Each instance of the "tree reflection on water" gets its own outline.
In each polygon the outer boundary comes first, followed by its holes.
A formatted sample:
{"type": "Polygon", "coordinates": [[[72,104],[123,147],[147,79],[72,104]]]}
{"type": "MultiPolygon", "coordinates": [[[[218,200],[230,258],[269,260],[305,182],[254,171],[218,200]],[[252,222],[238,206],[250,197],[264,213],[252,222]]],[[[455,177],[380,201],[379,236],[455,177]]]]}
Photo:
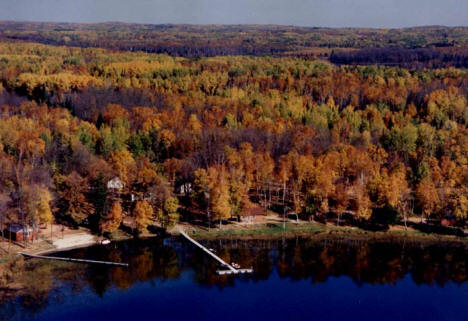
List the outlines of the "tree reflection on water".
{"type": "Polygon", "coordinates": [[[228,262],[236,262],[243,267],[254,267],[254,274],[246,276],[218,276],[215,271],[220,268],[214,260],[188,242],[178,238],[156,239],[138,240],[115,243],[107,247],[99,246],[60,253],[57,256],[95,259],[129,263],[129,268],[79,264],[55,261],[30,260],[23,264],[15,265],[14,278],[10,281],[17,283],[16,290],[3,290],[0,318],[15,315],[20,319],[25,315],[34,314],[50,304],[60,302],[64,292],[71,294],[78,293],[87,288],[102,297],[111,287],[125,292],[137,283],[158,282],[179,278],[185,269],[193,273],[194,282],[200,286],[223,289],[235,286],[237,282],[253,281],[258,283],[268,279],[273,273],[277,273],[280,278],[288,278],[295,281],[310,280],[311,284],[326,282],[329,277],[348,276],[358,285],[369,284],[395,284],[409,274],[416,285],[428,284],[442,287],[450,282],[461,283],[467,281],[467,250],[464,245],[459,243],[430,245],[381,242],[321,241],[304,238],[265,240],[223,240],[204,242],[209,247],[215,249],[217,254],[228,262]]]}

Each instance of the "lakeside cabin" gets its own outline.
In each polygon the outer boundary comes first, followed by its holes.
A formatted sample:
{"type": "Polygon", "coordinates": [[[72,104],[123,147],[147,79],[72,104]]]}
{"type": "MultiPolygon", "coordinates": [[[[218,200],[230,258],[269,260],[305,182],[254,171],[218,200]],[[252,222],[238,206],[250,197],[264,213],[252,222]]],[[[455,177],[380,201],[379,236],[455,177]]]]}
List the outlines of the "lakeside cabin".
{"type": "Polygon", "coordinates": [[[251,223],[255,221],[256,218],[262,216],[266,216],[266,212],[264,208],[259,206],[253,206],[255,207],[244,209],[240,214],[240,220],[243,222],[251,223]]]}
{"type": "Polygon", "coordinates": [[[21,224],[17,223],[12,223],[3,230],[3,234],[5,238],[9,239],[11,236],[11,240],[15,241],[20,242],[24,241],[25,239],[29,241],[35,239],[37,239],[37,237],[39,230],[38,228],[34,228],[30,226],[25,227],[21,224]]]}

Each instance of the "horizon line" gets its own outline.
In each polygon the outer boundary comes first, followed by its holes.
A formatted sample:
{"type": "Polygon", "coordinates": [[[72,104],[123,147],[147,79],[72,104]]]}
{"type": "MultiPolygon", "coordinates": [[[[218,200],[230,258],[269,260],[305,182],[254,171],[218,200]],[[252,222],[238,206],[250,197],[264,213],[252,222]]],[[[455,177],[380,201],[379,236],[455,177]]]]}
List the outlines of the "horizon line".
{"type": "Polygon", "coordinates": [[[426,28],[434,27],[451,28],[468,28],[468,25],[441,25],[437,24],[431,25],[416,25],[405,27],[374,27],[356,26],[336,27],[314,26],[283,24],[273,24],[251,23],[235,23],[231,24],[215,23],[180,23],[176,22],[164,23],[154,23],[132,22],[115,20],[115,21],[85,22],[63,21],[26,20],[0,20],[0,23],[15,23],[24,24],[31,23],[54,24],[64,24],[87,25],[117,24],[136,25],[165,26],[163,25],[182,26],[250,26],[291,27],[300,28],[323,29],[360,29],[383,30],[399,30],[403,29],[426,28]]]}

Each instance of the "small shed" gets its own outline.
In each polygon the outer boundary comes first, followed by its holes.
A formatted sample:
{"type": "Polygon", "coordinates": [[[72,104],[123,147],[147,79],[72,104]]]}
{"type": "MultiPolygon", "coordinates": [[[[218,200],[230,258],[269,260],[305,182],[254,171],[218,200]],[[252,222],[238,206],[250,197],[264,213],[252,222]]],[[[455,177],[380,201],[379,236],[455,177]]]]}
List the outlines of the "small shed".
{"type": "Polygon", "coordinates": [[[16,223],[12,223],[4,229],[4,237],[6,238],[10,238],[15,241],[21,242],[22,240],[23,242],[26,237],[26,240],[32,240],[37,238],[38,230],[39,229],[28,226],[24,227],[22,224],[16,223]]]}
{"type": "Polygon", "coordinates": [[[150,202],[151,202],[153,198],[153,194],[149,192],[142,194],[135,194],[133,193],[130,195],[131,199],[130,197],[131,202],[135,202],[137,201],[144,200],[150,202]]]}
{"type": "Polygon", "coordinates": [[[264,208],[259,206],[255,206],[253,207],[244,209],[241,213],[240,215],[241,221],[248,222],[253,222],[257,216],[266,216],[266,213],[264,208]]]}
{"type": "Polygon", "coordinates": [[[449,215],[441,219],[440,223],[442,226],[451,227],[455,226],[456,224],[456,218],[452,216],[449,215]]]}
{"type": "Polygon", "coordinates": [[[120,190],[124,188],[124,184],[122,182],[119,177],[115,177],[110,180],[109,180],[107,184],[107,188],[113,190],[120,190]]]}

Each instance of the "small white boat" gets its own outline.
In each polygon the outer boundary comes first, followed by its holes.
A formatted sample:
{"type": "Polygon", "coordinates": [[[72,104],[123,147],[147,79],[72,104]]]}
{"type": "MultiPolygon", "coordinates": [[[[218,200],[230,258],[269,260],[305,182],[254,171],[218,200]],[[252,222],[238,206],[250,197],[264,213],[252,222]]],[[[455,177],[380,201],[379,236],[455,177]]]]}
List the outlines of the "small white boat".
{"type": "Polygon", "coordinates": [[[100,242],[101,245],[107,245],[111,243],[112,242],[108,239],[102,239],[100,242]]]}

